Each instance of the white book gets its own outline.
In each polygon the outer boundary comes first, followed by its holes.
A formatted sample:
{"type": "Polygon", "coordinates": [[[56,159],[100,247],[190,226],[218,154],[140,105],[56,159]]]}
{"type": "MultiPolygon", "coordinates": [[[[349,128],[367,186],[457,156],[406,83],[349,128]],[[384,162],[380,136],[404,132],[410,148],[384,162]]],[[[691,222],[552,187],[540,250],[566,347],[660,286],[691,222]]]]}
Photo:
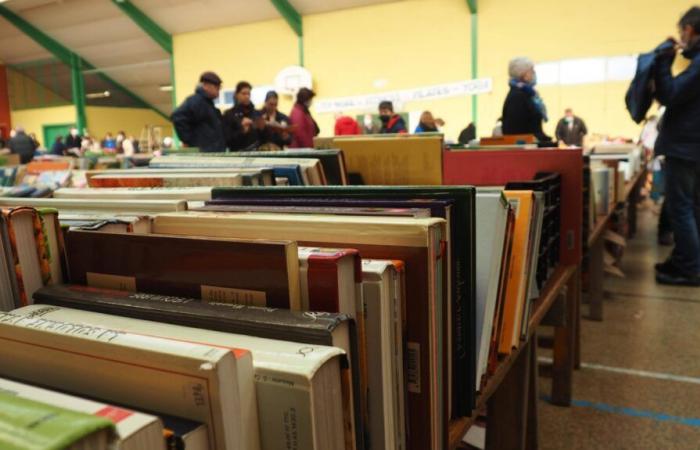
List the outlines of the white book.
{"type": "Polygon", "coordinates": [[[367,340],[374,350],[368,353],[369,405],[369,448],[376,450],[397,450],[406,448],[405,435],[405,398],[403,368],[403,315],[404,293],[403,264],[399,261],[362,259],[363,275],[363,301],[366,317],[367,340]]]}
{"type": "MultiPolygon", "coordinates": [[[[244,348],[252,351],[254,368],[255,390],[250,385],[240,392],[241,401],[244,405],[257,398],[257,415],[230,415],[231,419],[240,423],[240,427],[256,434],[260,431],[260,444],[251,441],[250,445],[236,448],[274,450],[290,448],[314,450],[344,450],[343,416],[339,357],[344,353],[337,348],[280,341],[186,327],[51,306],[23,307],[13,312],[18,315],[40,314],[45,320],[66,321],[88,325],[100,329],[108,328],[129,334],[145,334],[158,337],[204,343],[208,346],[230,348],[244,348]]],[[[184,416],[172,410],[173,415],[184,416]]]]}
{"type": "Polygon", "coordinates": [[[504,243],[507,226],[508,212],[508,203],[501,190],[485,189],[478,189],[476,199],[476,293],[477,304],[476,308],[477,364],[476,389],[479,390],[482,378],[487,370],[494,316],[497,303],[504,243]]]}
{"type": "Polygon", "coordinates": [[[157,337],[147,327],[134,333],[115,326],[112,316],[105,316],[102,324],[89,324],[71,311],[65,311],[53,306],[32,305],[7,313],[0,313],[0,361],[12,362],[0,364],[0,375],[119,403],[159,413],[174,415],[206,424],[212,449],[221,450],[258,450],[259,436],[256,424],[257,406],[254,398],[252,358],[250,352],[230,347],[194,343],[181,340],[191,337],[175,332],[169,338],[157,337]]]}
{"type": "Polygon", "coordinates": [[[187,202],[180,200],[122,200],[88,199],[44,198],[10,198],[0,197],[0,207],[11,207],[20,206],[43,207],[54,208],[59,210],[78,211],[92,211],[90,212],[106,211],[112,213],[142,213],[150,214],[183,211],[187,209],[187,202]]]}
{"type": "Polygon", "coordinates": [[[115,425],[119,441],[119,450],[156,450],[165,448],[165,442],[163,434],[163,425],[158,417],[96,401],[86,399],[63,393],[5,379],[0,377],[0,392],[62,408],[106,418],[112,421],[115,425]]]}
{"type": "Polygon", "coordinates": [[[212,187],[205,187],[173,188],[169,187],[157,188],[133,188],[126,187],[122,188],[60,188],[53,193],[54,198],[69,199],[101,199],[105,200],[110,199],[127,200],[131,199],[166,200],[206,201],[211,200],[212,187]]]}

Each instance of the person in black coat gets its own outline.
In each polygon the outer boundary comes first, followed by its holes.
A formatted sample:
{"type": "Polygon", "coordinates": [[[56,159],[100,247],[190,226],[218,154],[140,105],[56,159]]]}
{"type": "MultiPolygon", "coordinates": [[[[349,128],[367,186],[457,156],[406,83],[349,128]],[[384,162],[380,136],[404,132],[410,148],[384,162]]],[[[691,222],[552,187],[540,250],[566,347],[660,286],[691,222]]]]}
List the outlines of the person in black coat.
{"type": "Polygon", "coordinates": [[[235,92],[235,103],[234,107],[226,111],[223,116],[223,124],[226,141],[228,147],[230,151],[251,150],[255,150],[260,144],[265,132],[265,122],[260,113],[256,110],[254,105],[251,100],[251,92],[252,88],[251,84],[245,81],[242,81],[237,84],[235,92]]]}
{"type": "Polygon", "coordinates": [[[277,92],[273,91],[269,91],[266,95],[265,100],[265,104],[263,108],[260,112],[266,123],[266,130],[263,136],[261,136],[261,144],[273,144],[281,149],[291,144],[292,138],[290,132],[286,130],[290,124],[290,120],[288,116],[278,111],[278,104],[279,98],[277,92]]]}
{"type": "Polygon", "coordinates": [[[655,146],[655,153],[665,156],[665,201],[667,205],[675,242],[675,246],[669,259],[656,265],[656,281],[663,284],[700,286],[700,8],[694,6],[679,21],[680,41],[668,40],[660,45],[654,68],[655,94],[657,100],[666,108],[655,146]],[[686,70],[674,77],[672,73],[672,66],[678,49],[682,49],[683,56],[691,61],[686,70]]]}
{"type": "Polygon", "coordinates": [[[188,97],[171,115],[172,122],[179,138],[187,146],[199,148],[203,152],[223,152],[227,148],[223,130],[221,113],[212,101],[219,96],[222,81],[214,72],[205,72],[200,77],[200,82],[194,94],[188,97]]]}
{"type": "Polygon", "coordinates": [[[8,143],[8,147],[12,154],[18,154],[20,157],[20,164],[27,164],[33,159],[37,146],[34,140],[30,136],[26,134],[23,127],[19,126],[16,129],[16,135],[10,139],[8,143]]]}
{"type": "Polygon", "coordinates": [[[502,130],[504,135],[533,134],[541,143],[548,143],[553,140],[543,132],[542,122],[548,120],[547,111],[543,101],[535,89],[536,81],[536,75],[533,62],[529,58],[519,57],[512,59],[509,65],[510,90],[504,103],[502,118],[502,130]]]}
{"type": "Polygon", "coordinates": [[[68,136],[66,137],[65,144],[66,149],[81,149],[82,138],[79,134],[77,127],[72,127],[68,136]]]}

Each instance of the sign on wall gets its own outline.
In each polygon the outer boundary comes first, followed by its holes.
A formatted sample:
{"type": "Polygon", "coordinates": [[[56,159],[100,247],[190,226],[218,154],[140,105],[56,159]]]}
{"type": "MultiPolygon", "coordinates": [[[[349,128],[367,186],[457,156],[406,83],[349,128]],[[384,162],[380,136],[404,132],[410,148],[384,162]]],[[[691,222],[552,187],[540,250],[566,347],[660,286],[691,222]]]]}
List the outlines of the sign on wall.
{"type": "Polygon", "coordinates": [[[414,101],[427,100],[473,95],[491,92],[493,83],[491,78],[482,78],[422,87],[355,96],[328,98],[320,98],[314,101],[316,113],[324,113],[354,111],[376,111],[379,101],[388,100],[400,105],[414,101]]]}

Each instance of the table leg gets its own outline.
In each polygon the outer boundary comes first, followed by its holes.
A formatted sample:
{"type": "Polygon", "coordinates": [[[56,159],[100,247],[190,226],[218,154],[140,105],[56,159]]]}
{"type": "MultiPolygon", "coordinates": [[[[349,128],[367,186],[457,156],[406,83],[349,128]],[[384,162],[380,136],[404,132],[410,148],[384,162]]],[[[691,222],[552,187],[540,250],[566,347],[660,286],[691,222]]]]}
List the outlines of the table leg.
{"type": "Polygon", "coordinates": [[[590,284],[588,293],[589,297],[589,319],[597,321],[603,321],[603,291],[604,269],[604,239],[601,235],[590,248],[589,259],[589,276],[590,284]]]}
{"type": "Polygon", "coordinates": [[[536,331],[531,339],[530,350],[530,365],[528,401],[527,424],[526,450],[538,450],[538,411],[539,391],[538,387],[539,383],[539,375],[537,355],[537,333],[536,331]]]}
{"type": "Polygon", "coordinates": [[[579,300],[580,293],[578,280],[579,274],[578,269],[572,276],[567,284],[566,305],[566,323],[562,326],[555,327],[554,335],[555,337],[553,356],[552,377],[552,389],[551,400],[554,405],[563,406],[570,406],[572,397],[573,372],[575,355],[575,345],[576,305],[579,300]]]}
{"type": "Polygon", "coordinates": [[[486,450],[525,450],[526,446],[527,433],[529,425],[527,419],[529,410],[530,368],[532,358],[531,354],[534,341],[530,339],[519,354],[513,366],[497,389],[488,401],[487,410],[486,450]]]}

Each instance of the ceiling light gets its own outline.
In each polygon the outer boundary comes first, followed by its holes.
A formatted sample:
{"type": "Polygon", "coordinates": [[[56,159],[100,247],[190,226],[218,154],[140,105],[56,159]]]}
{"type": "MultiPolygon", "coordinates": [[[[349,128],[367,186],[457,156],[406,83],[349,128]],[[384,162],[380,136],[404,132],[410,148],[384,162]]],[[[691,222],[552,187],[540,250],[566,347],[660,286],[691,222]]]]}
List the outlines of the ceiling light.
{"type": "Polygon", "coordinates": [[[91,93],[86,94],[86,98],[91,99],[107,98],[111,96],[111,94],[109,90],[107,90],[103,92],[91,93]]]}
{"type": "Polygon", "coordinates": [[[160,85],[159,88],[160,91],[169,92],[170,92],[173,90],[173,86],[171,85],[160,85]]]}

